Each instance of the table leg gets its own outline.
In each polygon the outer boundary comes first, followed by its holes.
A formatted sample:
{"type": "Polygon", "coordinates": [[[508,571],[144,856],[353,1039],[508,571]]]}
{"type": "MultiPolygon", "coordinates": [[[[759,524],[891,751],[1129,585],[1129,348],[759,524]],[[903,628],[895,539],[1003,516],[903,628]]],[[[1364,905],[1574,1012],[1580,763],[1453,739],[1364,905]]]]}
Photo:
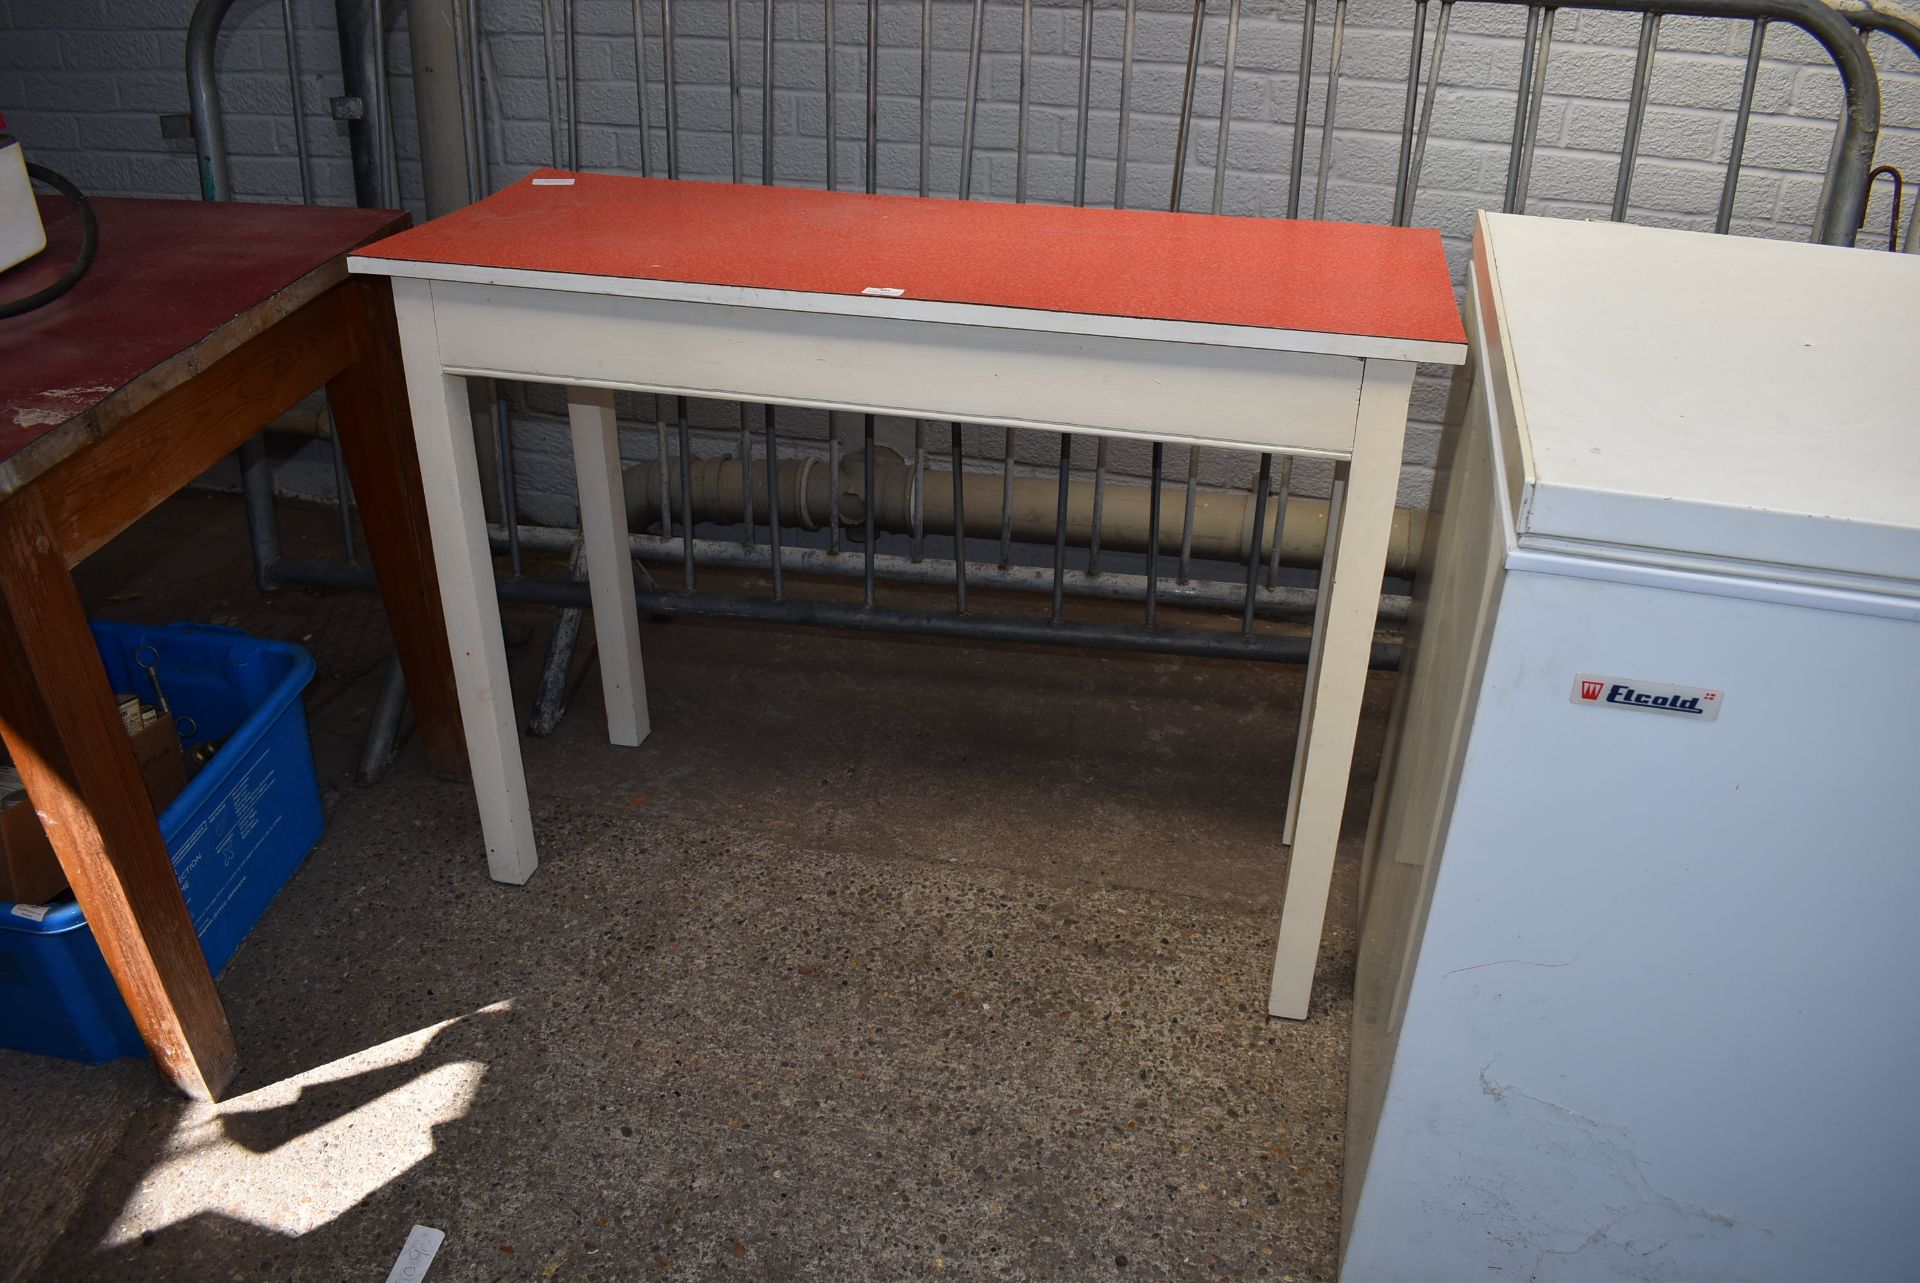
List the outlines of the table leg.
{"type": "MultiPolygon", "coordinates": [[[[1307,756],[1309,729],[1313,723],[1319,685],[1328,609],[1332,594],[1325,591],[1316,593],[1316,608],[1311,632],[1308,665],[1305,679],[1303,705],[1298,727],[1283,832],[1283,842],[1290,846],[1294,843],[1307,756]]],[[[1343,461],[1336,465],[1329,496],[1327,525],[1319,583],[1324,586],[1332,583],[1335,577],[1336,558],[1348,484],[1349,464],[1343,461]]]]}
{"type": "Polygon", "coordinates": [[[1354,448],[1338,524],[1329,530],[1328,565],[1321,586],[1312,684],[1303,721],[1303,741],[1296,758],[1296,813],[1269,1006],[1270,1015],[1303,1020],[1307,1016],[1343,813],[1395,501],[1414,366],[1405,362],[1367,361],[1363,378],[1354,448]]]}
{"type": "Polygon", "coordinates": [[[406,388],[388,281],[381,278],[356,278],[340,288],[351,291],[345,311],[353,328],[354,362],[328,384],[329,403],[352,484],[411,703],[431,769],[445,778],[465,779],[469,773],[458,696],[435,568],[419,463],[408,418],[406,388]]]}
{"type": "Polygon", "coordinates": [[[570,385],[566,390],[603,695],[610,742],[630,746],[641,744],[650,729],[638,631],[633,569],[613,395],[608,389],[570,385]]]}
{"type": "Polygon", "coordinates": [[[177,1089],[195,1099],[214,1100],[229,1086],[239,1067],[235,1042],[156,822],[78,597],[36,491],[28,489],[0,507],[0,731],[118,987],[160,1070],[177,1089]]]}
{"type": "Polygon", "coordinates": [[[520,885],[532,877],[537,860],[482,499],[475,445],[463,379],[443,373],[429,283],[397,279],[392,287],[429,527],[471,770],[492,878],[520,885]]]}

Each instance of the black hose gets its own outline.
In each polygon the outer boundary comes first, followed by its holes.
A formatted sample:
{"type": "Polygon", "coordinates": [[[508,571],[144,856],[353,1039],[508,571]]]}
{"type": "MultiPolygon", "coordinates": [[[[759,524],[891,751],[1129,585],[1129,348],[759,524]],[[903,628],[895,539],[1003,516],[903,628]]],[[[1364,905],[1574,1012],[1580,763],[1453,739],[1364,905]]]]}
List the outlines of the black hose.
{"type": "Polygon", "coordinates": [[[74,262],[60,278],[39,291],[15,300],[0,302],[0,319],[21,315],[52,302],[67,293],[84,275],[93,263],[98,247],[99,236],[97,218],[87,198],[73,183],[53,170],[29,162],[25,167],[29,177],[52,187],[70,201],[81,216],[83,227],[82,244],[74,262]]]}

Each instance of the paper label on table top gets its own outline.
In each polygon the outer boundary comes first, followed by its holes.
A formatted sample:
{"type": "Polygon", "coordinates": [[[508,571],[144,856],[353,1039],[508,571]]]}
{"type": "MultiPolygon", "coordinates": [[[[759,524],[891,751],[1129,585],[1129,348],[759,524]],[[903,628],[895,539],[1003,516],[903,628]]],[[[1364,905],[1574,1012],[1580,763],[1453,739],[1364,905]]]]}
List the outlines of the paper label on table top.
{"type": "Polygon", "coordinates": [[[36,922],[43,921],[49,912],[50,906],[43,904],[15,904],[12,908],[13,915],[36,922]]]}
{"type": "Polygon", "coordinates": [[[567,178],[532,178],[532,185],[539,186],[568,186],[575,185],[576,179],[569,177],[567,178]]]}
{"type": "Polygon", "coordinates": [[[903,288],[891,287],[868,286],[861,291],[862,295],[892,297],[902,297],[906,292],[903,288]]]}
{"type": "Polygon", "coordinates": [[[416,1283],[425,1277],[445,1236],[444,1231],[416,1224],[409,1233],[399,1257],[387,1277],[386,1283],[416,1283]]]}

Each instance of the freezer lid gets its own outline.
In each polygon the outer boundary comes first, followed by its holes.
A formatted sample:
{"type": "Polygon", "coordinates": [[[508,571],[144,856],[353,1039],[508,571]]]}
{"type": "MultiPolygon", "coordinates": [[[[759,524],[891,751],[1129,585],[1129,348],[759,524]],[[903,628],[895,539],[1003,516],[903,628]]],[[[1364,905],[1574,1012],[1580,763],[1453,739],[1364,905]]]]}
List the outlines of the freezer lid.
{"type": "Polygon", "coordinates": [[[1501,424],[1514,534],[1519,545],[1606,557],[1657,557],[1704,568],[1779,569],[1786,576],[1914,595],[1920,583],[1920,257],[1632,226],[1482,213],[1474,253],[1473,282],[1501,424]]]}

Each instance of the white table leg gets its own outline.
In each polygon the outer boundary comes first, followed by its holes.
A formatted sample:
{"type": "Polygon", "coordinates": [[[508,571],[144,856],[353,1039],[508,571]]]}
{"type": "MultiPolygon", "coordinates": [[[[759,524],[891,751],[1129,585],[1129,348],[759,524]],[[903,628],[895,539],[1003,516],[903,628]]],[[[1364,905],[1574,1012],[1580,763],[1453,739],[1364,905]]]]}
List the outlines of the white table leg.
{"type": "Polygon", "coordinates": [[[604,703],[610,742],[631,747],[644,741],[650,728],[637,622],[633,571],[612,390],[570,385],[566,390],[604,703]]]}
{"type": "Polygon", "coordinates": [[[429,283],[401,278],[393,281],[395,306],[433,549],[490,874],[495,880],[522,885],[532,876],[537,860],[486,527],[475,446],[464,380],[443,373],[429,283]]]}
{"type": "Polygon", "coordinates": [[[1322,582],[1312,680],[1303,721],[1303,742],[1296,756],[1295,819],[1269,1006],[1270,1015],[1296,1019],[1307,1017],[1350,772],[1396,496],[1414,366],[1405,362],[1366,362],[1345,498],[1329,537],[1327,576],[1322,582]]]}
{"type": "MultiPolygon", "coordinates": [[[[1294,843],[1309,738],[1318,692],[1328,610],[1331,594],[1323,591],[1316,594],[1316,609],[1311,632],[1308,665],[1305,679],[1303,705],[1299,721],[1284,823],[1283,842],[1290,846],[1294,843]]],[[[1340,544],[1339,535],[1346,499],[1349,465],[1343,461],[1336,465],[1329,496],[1327,533],[1324,541],[1319,583],[1324,586],[1332,583],[1335,577],[1336,555],[1340,544]]]]}

